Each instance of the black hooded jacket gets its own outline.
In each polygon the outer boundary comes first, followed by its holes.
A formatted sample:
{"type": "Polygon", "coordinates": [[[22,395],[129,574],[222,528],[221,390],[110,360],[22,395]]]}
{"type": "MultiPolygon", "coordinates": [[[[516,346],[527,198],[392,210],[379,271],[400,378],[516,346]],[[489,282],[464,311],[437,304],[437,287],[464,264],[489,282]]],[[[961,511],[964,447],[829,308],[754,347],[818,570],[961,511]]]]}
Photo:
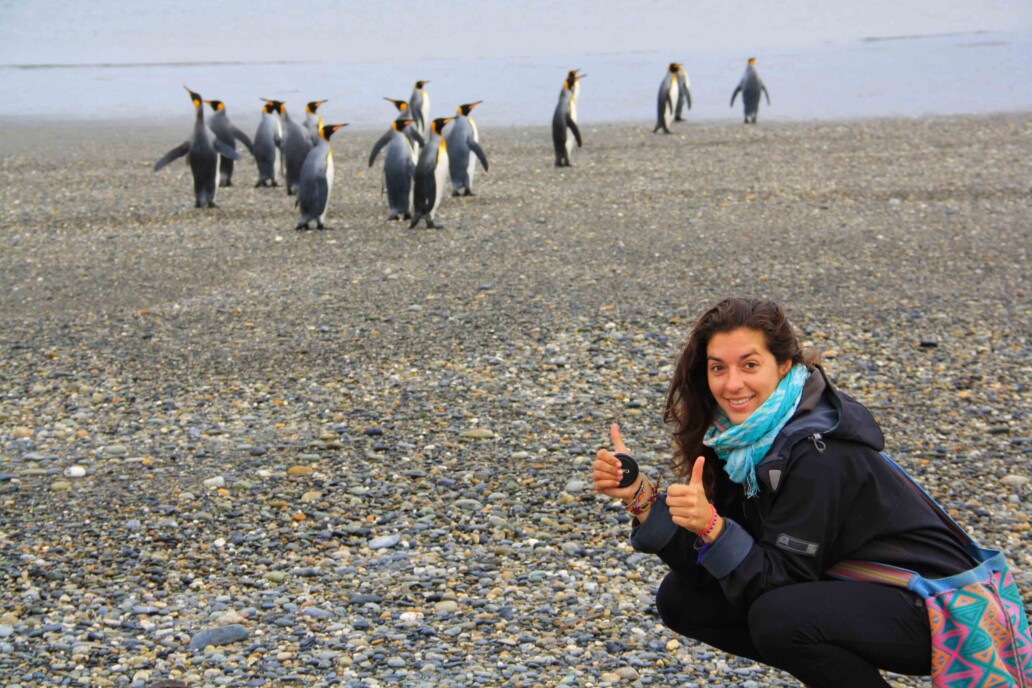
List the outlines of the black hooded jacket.
{"type": "Polygon", "coordinates": [[[689,584],[705,585],[716,578],[732,605],[745,610],[759,595],[784,585],[821,580],[827,568],[844,559],[867,560],[907,568],[930,578],[946,577],[972,567],[970,558],[936,513],[880,453],[885,443],[881,430],[865,406],[833,388],[820,367],[816,367],[804,387],[800,405],[756,470],[761,492],[746,500],[742,486],[725,479],[718,481],[712,500],[726,521],[721,535],[700,555],[697,535],[673,523],[663,495],[658,499],[647,520],[633,529],[631,543],[637,550],[655,553],[689,584]]]}

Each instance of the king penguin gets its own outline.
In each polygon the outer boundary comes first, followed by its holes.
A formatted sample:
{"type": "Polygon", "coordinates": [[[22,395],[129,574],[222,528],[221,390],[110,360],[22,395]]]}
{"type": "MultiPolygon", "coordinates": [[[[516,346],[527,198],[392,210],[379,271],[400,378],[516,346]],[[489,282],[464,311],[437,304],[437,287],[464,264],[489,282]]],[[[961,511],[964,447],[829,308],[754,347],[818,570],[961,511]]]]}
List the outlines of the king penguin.
{"type": "Polygon", "coordinates": [[[453,196],[471,196],[475,195],[472,189],[476,159],[479,159],[485,171],[488,171],[488,161],[480,145],[477,127],[471,116],[471,111],[483,101],[460,105],[446,136],[453,196]],[[471,152],[477,157],[472,157],[471,152]]]}
{"type": "Polygon", "coordinates": [[[430,104],[429,95],[425,88],[426,84],[431,83],[427,80],[421,80],[415,82],[412,93],[408,102],[411,109],[411,114],[415,122],[416,127],[422,137],[426,139],[428,135],[430,104]]]}
{"type": "Polygon", "coordinates": [[[417,132],[405,133],[414,120],[404,117],[400,117],[392,123],[391,127],[374,145],[369,158],[369,166],[372,167],[380,151],[386,147],[383,174],[383,189],[386,191],[390,213],[388,220],[411,219],[412,195],[412,185],[416,159],[409,137],[416,136],[421,144],[422,139],[417,132]]]}
{"type": "Polygon", "coordinates": [[[579,80],[587,75],[577,75],[578,70],[572,70],[568,74],[559,95],[558,103],[554,112],[552,123],[552,135],[556,159],[555,163],[556,167],[571,166],[570,157],[575,139],[577,147],[582,146],[582,141],[577,122],[576,104],[579,91],[579,80]]]}
{"type": "Polygon", "coordinates": [[[346,123],[329,125],[324,124],[320,121],[318,125],[319,141],[308,153],[301,168],[296,204],[300,210],[300,215],[296,230],[308,229],[310,222],[314,220],[318,229],[325,229],[325,218],[334,177],[334,163],[330,138],[336,131],[348,125],[346,123]]]}
{"type": "MultiPolygon", "coordinates": [[[[254,149],[251,139],[242,131],[232,124],[228,117],[224,103],[219,100],[208,100],[207,102],[214,111],[209,125],[218,140],[235,151],[237,139],[241,142],[253,157],[254,149]]],[[[232,186],[232,177],[234,166],[234,160],[223,156],[220,162],[220,186],[227,187],[232,186]]]]}
{"type": "Polygon", "coordinates": [[[275,187],[279,185],[278,181],[282,174],[282,155],[280,149],[283,136],[282,124],[278,115],[279,109],[284,105],[281,101],[262,99],[266,104],[262,107],[261,120],[254,141],[254,156],[258,169],[258,181],[255,187],[266,186],[275,187]]]}
{"type": "Polygon", "coordinates": [[[320,137],[318,130],[319,122],[319,117],[316,112],[320,106],[329,101],[325,100],[311,101],[306,104],[306,115],[303,124],[304,128],[308,132],[313,145],[317,144],[320,137]]]}
{"type": "Polygon", "coordinates": [[[394,99],[386,97],[384,99],[392,103],[396,108],[398,112],[397,119],[409,119],[411,123],[405,127],[404,132],[413,151],[413,155],[417,160],[424,139],[415,122],[415,115],[412,111],[407,101],[394,99]]]}
{"type": "Polygon", "coordinates": [[[446,140],[442,137],[442,130],[453,118],[437,118],[430,125],[430,130],[415,170],[413,202],[414,214],[409,228],[415,228],[421,219],[425,219],[427,228],[442,228],[434,220],[434,215],[444,196],[449,174],[449,159],[446,140]]]}
{"type": "Polygon", "coordinates": [[[686,91],[686,78],[683,91],[681,77],[682,67],[679,63],[670,63],[666,74],[660,85],[657,101],[657,122],[652,133],[655,133],[662,129],[665,133],[670,133],[670,125],[673,120],[679,99],[683,96],[690,102],[690,97],[686,91]]]}
{"type": "Polygon", "coordinates": [[[744,123],[756,124],[760,100],[761,90],[766,98],[769,107],[770,103],[769,94],[755,67],[756,60],[753,56],[748,59],[747,67],[738,85],[732,95],[730,105],[733,107],[736,96],[741,92],[744,112],[744,123]]]}
{"type": "Polygon", "coordinates": [[[292,120],[285,105],[281,104],[280,113],[284,120],[285,130],[281,145],[281,150],[283,157],[287,194],[292,195],[296,192],[302,166],[307,156],[314,144],[307,131],[299,124],[292,120]]]}
{"type": "Polygon", "coordinates": [[[690,110],[692,106],[688,75],[683,66],[679,65],[677,77],[678,79],[678,96],[675,111],[675,121],[684,121],[684,113],[685,109],[690,110]]]}
{"type": "Polygon", "coordinates": [[[185,155],[191,170],[194,183],[195,207],[216,207],[215,198],[219,184],[220,155],[235,160],[240,160],[241,156],[234,150],[220,142],[205,122],[202,96],[185,87],[191,98],[196,114],[194,128],[190,138],[164,155],[154,166],[154,171],[158,171],[171,162],[185,155]]]}

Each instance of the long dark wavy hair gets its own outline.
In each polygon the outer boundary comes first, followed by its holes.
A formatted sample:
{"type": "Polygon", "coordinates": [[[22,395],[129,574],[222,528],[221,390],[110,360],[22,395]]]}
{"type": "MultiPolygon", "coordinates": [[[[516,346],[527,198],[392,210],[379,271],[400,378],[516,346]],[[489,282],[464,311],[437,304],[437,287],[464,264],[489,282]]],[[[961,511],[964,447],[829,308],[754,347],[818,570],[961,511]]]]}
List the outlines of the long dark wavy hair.
{"type": "Polygon", "coordinates": [[[673,471],[680,479],[689,476],[697,456],[707,456],[704,472],[704,485],[710,496],[718,479],[718,462],[713,451],[702,444],[703,438],[713,419],[717,404],[709,388],[707,372],[707,346],[713,335],[744,328],[762,332],[766,346],[780,365],[788,360],[812,367],[818,357],[815,349],[801,349],[797,336],[782,307],[773,301],[751,298],[732,297],[722,301],[706,311],[699,317],[690,333],[670,383],[664,419],[673,429],[674,450],[673,471]]]}

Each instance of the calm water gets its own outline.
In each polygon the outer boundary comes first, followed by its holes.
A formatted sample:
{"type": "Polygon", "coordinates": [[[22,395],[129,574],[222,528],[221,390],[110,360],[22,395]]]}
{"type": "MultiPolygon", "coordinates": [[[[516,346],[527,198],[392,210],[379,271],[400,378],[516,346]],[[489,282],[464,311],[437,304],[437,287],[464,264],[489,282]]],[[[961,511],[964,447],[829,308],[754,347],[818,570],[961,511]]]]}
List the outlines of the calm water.
{"type": "Polygon", "coordinates": [[[226,102],[232,118],[245,130],[257,125],[260,96],[285,100],[296,114],[307,100],[330,99],[322,111],[328,121],[346,121],[357,127],[382,128],[395,110],[382,97],[407,98],[416,79],[429,79],[433,114],[451,114],[459,103],[484,100],[476,115],[481,126],[548,124],[566,71],[576,67],[586,72],[579,109],[581,122],[652,121],[657,88],[669,61],[683,61],[690,76],[694,107],[688,117],[698,120],[740,119],[740,102],[732,111],[728,101],[749,56],[755,56],[773,103],[761,106],[760,121],[967,113],[1032,110],[1032,81],[1026,73],[1032,53],[1032,3],[1027,0],[875,0],[829,3],[753,0],[722,2],[575,0],[529,2],[454,0],[443,4],[398,1],[288,3],[260,0],[232,3],[157,0],[139,5],[107,0],[80,3],[0,0],[0,117],[7,119],[133,119],[142,123],[191,118],[191,106],[182,85],[226,102]]]}

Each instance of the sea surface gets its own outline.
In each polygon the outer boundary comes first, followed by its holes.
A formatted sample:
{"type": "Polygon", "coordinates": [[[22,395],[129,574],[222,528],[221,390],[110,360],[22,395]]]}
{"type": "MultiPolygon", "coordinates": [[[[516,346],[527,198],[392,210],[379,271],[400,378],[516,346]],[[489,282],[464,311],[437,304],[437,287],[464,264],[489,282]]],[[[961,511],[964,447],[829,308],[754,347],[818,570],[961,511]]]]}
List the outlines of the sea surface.
{"type": "Polygon", "coordinates": [[[141,124],[192,120],[192,110],[184,84],[207,98],[224,100],[231,118],[247,131],[257,124],[262,97],[283,100],[296,115],[308,100],[329,99],[320,111],[328,122],[348,122],[355,128],[383,128],[396,113],[384,97],[408,99],[414,80],[428,80],[433,116],[451,115],[458,104],[483,100],[474,115],[481,126],[548,125],[566,72],[576,67],[586,73],[578,110],[581,122],[654,121],[658,86],[670,61],[683,63],[689,75],[693,105],[690,121],[741,120],[741,103],[728,104],[749,57],[755,57],[772,102],[761,104],[760,120],[814,120],[1024,111],[1032,109],[1032,3],[1028,0],[845,0],[839,3],[755,0],[734,1],[616,0],[404,2],[400,0],[291,3],[266,0],[243,2],[157,1],[138,3],[97,0],[77,2],[0,0],[0,119],[8,124],[71,120],[127,120],[141,124]]]}

